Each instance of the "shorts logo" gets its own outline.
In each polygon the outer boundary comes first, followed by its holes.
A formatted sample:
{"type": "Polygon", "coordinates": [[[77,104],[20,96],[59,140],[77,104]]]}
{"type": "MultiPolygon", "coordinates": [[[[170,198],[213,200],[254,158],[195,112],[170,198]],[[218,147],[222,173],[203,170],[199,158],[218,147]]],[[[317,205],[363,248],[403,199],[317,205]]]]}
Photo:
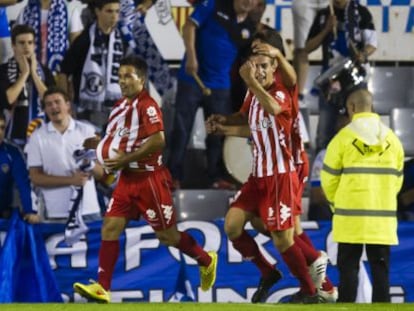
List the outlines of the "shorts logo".
{"type": "Polygon", "coordinates": [[[154,210],[150,209],[149,208],[146,212],[147,216],[150,220],[154,220],[156,218],[156,214],[154,210]]]}
{"type": "Polygon", "coordinates": [[[281,224],[284,224],[291,216],[291,208],[284,204],[285,203],[280,203],[280,212],[281,224]]]}
{"type": "Polygon", "coordinates": [[[269,219],[274,218],[274,212],[273,207],[268,207],[268,217],[269,219]]]}
{"type": "Polygon", "coordinates": [[[108,206],[106,212],[109,213],[111,211],[114,200],[115,199],[111,198],[108,204],[108,206]]]}
{"type": "Polygon", "coordinates": [[[167,205],[161,204],[161,207],[163,211],[164,217],[167,221],[168,224],[171,220],[173,212],[173,208],[172,205],[167,205]]]}

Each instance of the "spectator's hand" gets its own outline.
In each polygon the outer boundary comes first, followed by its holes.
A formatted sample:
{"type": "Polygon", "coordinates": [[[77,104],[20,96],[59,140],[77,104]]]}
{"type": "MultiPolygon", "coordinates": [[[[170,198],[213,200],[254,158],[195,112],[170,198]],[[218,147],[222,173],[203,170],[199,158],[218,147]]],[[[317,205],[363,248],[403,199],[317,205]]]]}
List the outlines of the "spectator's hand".
{"type": "Polygon", "coordinates": [[[248,60],[240,67],[239,72],[239,73],[241,77],[246,83],[248,86],[249,84],[249,83],[255,79],[255,69],[256,71],[255,65],[252,61],[248,60]]]}
{"type": "Polygon", "coordinates": [[[37,54],[33,53],[30,58],[30,71],[32,76],[37,75],[37,68],[38,64],[37,60],[36,55],[37,54]]]}
{"type": "Polygon", "coordinates": [[[25,214],[23,218],[24,220],[25,221],[31,224],[41,223],[40,222],[41,220],[39,215],[34,213],[27,213],[29,214],[25,214]]]}
{"type": "Polygon", "coordinates": [[[96,135],[97,136],[86,138],[84,141],[82,146],[86,149],[96,149],[100,141],[100,136],[96,135]]]}
{"type": "Polygon", "coordinates": [[[281,54],[280,50],[266,43],[257,43],[253,45],[253,53],[255,53],[265,55],[271,58],[279,58],[281,54]]]}
{"type": "Polygon", "coordinates": [[[213,120],[207,120],[205,123],[206,133],[208,134],[221,135],[225,135],[225,126],[224,126],[220,123],[213,120]]]}
{"type": "Polygon", "coordinates": [[[88,173],[80,171],[76,171],[72,176],[72,185],[80,187],[85,185],[88,180],[90,176],[90,173],[88,173]]]}
{"type": "Polygon", "coordinates": [[[197,57],[192,57],[189,55],[187,55],[187,58],[185,66],[185,70],[188,75],[192,76],[198,72],[198,62],[196,58],[197,57]]]}
{"type": "Polygon", "coordinates": [[[113,158],[104,160],[104,168],[108,170],[109,172],[113,172],[123,168],[124,167],[128,164],[128,163],[125,158],[125,154],[123,151],[114,149],[113,150],[117,155],[113,158]]]}
{"type": "Polygon", "coordinates": [[[226,123],[227,119],[226,116],[219,114],[214,114],[210,115],[207,119],[207,121],[213,121],[217,123],[223,124],[226,123]]]}
{"type": "Polygon", "coordinates": [[[30,72],[30,66],[28,61],[26,57],[21,53],[15,53],[15,58],[18,64],[19,69],[21,73],[27,77],[29,76],[30,72]]]}
{"type": "Polygon", "coordinates": [[[136,7],[136,11],[139,12],[144,15],[146,14],[148,10],[152,7],[153,3],[153,1],[151,0],[144,0],[136,7]]]}

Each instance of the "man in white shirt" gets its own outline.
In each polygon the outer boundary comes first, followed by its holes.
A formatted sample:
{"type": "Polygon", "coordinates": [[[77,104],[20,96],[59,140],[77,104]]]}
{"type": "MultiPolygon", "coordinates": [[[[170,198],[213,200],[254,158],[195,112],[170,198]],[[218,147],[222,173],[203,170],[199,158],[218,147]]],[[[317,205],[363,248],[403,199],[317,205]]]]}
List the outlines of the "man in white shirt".
{"type": "Polygon", "coordinates": [[[79,203],[79,211],[85,221],[100,219],[100,208],[98,202],[94,179],[100,179],[104,174],[102,166],[91,161],[89,167],[81,167],[74,157],[75,150],[83,150],[83,143],[85,139],[95,135],[94,126],[73,119],[70,114],[71,106],[67,96],[63,91],[57,88],[51,88],[45,93],[43,103],[45,112],[50,121],[33,132],[25,149],[27,154],[30,177],[34,186],[39,187],[45,204],[46,217],[51,219],[68,218],[72,204],[71,199],[75,198],[77,189],[83,189],[83,195],[79,203]]]}

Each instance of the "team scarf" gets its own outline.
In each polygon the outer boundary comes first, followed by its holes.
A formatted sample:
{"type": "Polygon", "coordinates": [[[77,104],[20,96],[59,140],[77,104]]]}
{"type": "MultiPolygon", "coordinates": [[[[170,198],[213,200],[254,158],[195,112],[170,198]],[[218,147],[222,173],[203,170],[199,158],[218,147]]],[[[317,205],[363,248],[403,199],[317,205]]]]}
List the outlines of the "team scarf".
{"type": "Polygon", "coordinates": [[[345,29],[346,29],[345,33],[348,45],[348,46],[353,45],[359,50],[363,48],[362,35],[361,29],[359,27],[361,19],[358,8],[358,4],[356,0],[350,0],[347,5],[345,12],[345,29]]]}
{"type": "MultiPolygon", "coordinates": [[[[165,98],[172,93],[175,85],[175,80],[171,73],[167,63],[163,58],[147,29],[144,19],[145,16],[136,11],[134,1],[132,0],[121,0],[120,19],[120,26],[123,37],[135,54],[146,60],[148,67],[148,76],[158,93],[165,98]]],[[[158,0],[161,2],[165,0],[158,0]]]]}
{"type": "MultiPolygon", "coordinates": [[[[29,122],[36,118],[44,118],[44,113],[42,109],[41,103],[41,99],[39,98],[38,93],[33,81],[31,77],[27,79],[22,91],[18,96],[16,105],[12,106],[28,106],[28,110],[27,110],[29,122]]],[[[14,57],[9,59],[7,66],[7,73],[9,82],[12,84],[16,83],[19,75],[19,69],[18,64],[14,57]]],[[[15,118],[11,117],[8,125],[7,134],[9,138],[12,132],[13,126],[23,126],[27,127],[28,124],[23,125],[19,124],[14,125],[13,119],[15,118]]],[[[43,82],[45,80],[45,75],[43,70],[39,62],[37,64],[37,73],[43,82]]]]}
{"type": "Polygon", "coordinates": [[[81,237],[88,231],[88,227],[84,222],[80,205],[83,198],[83,187],[73,187],[73,192],[71,200],[71,206],[69,212],[69,216],[65,225],[65,231],[64,233],[65,237],[65,241],[67,245],[71,246],[80,240],[81,237]]]}
{"type": "MultiPolygon", "coordinates": [[[[64,0],[51,0],[50,8],[49,9],[47,19],[47,62],[46,66],[54,73],[60,71],[60,64],[62,61],[69,45],[68,40],[68,13],[66,3],[64,0]]],[[[23,19],[24,23],[31,26],[35,32],[35,38],[36,52],[38,59],[41,59],[42,44],[44,44],[41,40],[41,6],[39,0],[29,0],[23,12],[23,19]]]]}
{"type": "Polygon", "coordinates": [[[95,22],[90,26],[89,30],[90,44],[87,56],[84,63],[80,86],[80,101],[83,109],[102,111],[103,106],[105,101],[115,101],[121,97],[118,74],[120,60],[124,54],[122,38],[120,31],[116,28],[110,33],[108,43],[106,37],[99,28],[95,22]]]}

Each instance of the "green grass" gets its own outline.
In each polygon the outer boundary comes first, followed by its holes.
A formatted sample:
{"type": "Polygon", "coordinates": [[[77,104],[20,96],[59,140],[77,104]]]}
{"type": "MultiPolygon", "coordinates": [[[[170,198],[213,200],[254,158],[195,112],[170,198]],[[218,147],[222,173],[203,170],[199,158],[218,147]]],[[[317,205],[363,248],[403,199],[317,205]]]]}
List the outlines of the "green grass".
{"type": "Polygon", "coordinates": [[[92,303],[88,304],[76,303],[78,304],[0,304],[0,311],[18,311],[22,310],[33,311],[83,311],[81,310],[95,311],[188,311],[255,311],[259,310],[264,311],[268,310],[285,311],[293,311],[297,310],[304,311],[349,311],[395,311],[414,310],[414,304],[333,304],[311,305],[266,304],[258,304],[256,305],[244,303],[135,303],[109,304],[105,305],[92,303]]]}

